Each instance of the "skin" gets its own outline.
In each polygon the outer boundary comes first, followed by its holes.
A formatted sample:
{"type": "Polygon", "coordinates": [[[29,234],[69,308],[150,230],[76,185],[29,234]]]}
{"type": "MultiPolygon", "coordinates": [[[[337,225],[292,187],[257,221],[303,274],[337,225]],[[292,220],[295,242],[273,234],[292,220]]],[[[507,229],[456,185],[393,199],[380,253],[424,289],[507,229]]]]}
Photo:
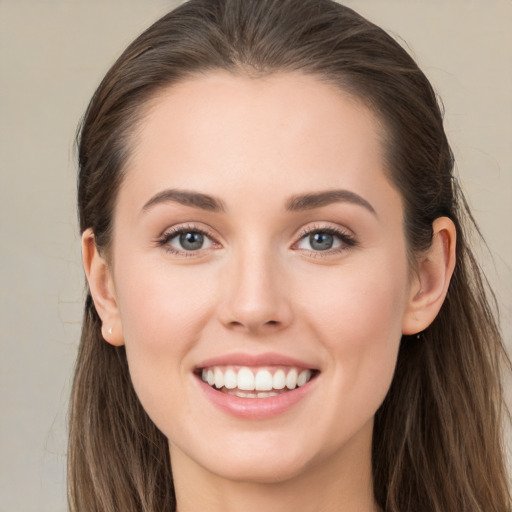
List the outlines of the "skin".
{"type": "Polygon", "coordinates": [[[401,335],[419,332],[432,322],[443,302],[454,265],[455,229],[447,218],[436,219],[431,250],[420,256],[414,270],[408,264],[401,197],[385,176],[381,128],[376,118],[361,102],[312,77],[284,73],[255,79],[218,71],[175,85],[154,98],[134,136],[133,150],[116,205],[112,245],[108,261],[97,252],[90,229],[83,234],[84,265],[107,343],[126,346],[132,380],[143,407],[168,439],[179,511],[377,511],[372,495],[371,450],[373,419],[391,384],[401,335]],[[216,408],[200,390],[192,371],[202,360],[235,352],[258,354],[270,351],[297,358],[320,370],[314,385],[300,402],[276,417],[260,420],[240,419],[216,408]],[[344,199],[301,211],[287,211],[286,206],[292,196],[341,188],[363,198],[371,208],[344,199]],[[225,211],[211,211],[169,200],[145,206],[157,194],[169,189],[199,192],[221,200],[225,211]],[[159,243],[164,234],[177,227],[208,232],[204,248],[186,253],[176,238],[159,243]],[[355,241],[353,245],[335,237],[335,248],[325,251],[314,250],[305,231],[337,229],[355,241]]]}

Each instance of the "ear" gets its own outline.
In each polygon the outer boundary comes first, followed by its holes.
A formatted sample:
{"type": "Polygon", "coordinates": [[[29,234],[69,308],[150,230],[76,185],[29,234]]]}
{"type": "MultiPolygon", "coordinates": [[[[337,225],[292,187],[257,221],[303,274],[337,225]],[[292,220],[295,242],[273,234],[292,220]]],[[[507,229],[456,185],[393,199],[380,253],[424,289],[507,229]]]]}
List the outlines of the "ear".
{"type": "Polygon", "coordinates": [[[427,328],[433,321],[439,312],[447,294],[449,284],[455,267],[456,257],[455,253],[456,243],[456,229],[454,224],[448,217],[440,217],[433,222],[433,238],[431,246],[419,259],[416,274],[412,281],[408,305],[403,319],[402,332],[407,335],[416,334],[427,328]]]}
{"type": "Polygon", "coordinates": [[[114,284],[110,268],[107,262],[100,254],[96,246],[94,234],[92,229],[86,229],[82,236],[82,254],[83,264],[90,290],[95,306],[96,310],[102,321],[102,336],[109,343],[115,346],[120,346],[124,344],[121,321],[115,291],[114,284]]]}

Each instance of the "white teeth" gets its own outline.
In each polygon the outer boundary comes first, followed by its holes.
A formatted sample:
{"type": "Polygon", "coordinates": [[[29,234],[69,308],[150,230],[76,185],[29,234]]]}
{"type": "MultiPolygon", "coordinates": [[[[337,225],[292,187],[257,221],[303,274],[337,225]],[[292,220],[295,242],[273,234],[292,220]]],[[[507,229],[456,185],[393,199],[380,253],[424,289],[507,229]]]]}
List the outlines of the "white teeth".
{"type": "Polygon", "coordinates": [[[235,396],[241,397],[244,398],[257,398],[257,396],[256,394],[246,393],[239,391],[232,394],[235,396]]]}
{"type": "Polygon", "coordinates": [[[308,382],[310,380],[311,376],[311,371],[309,370],[304,370],[298,375],[297,382],[297,386],[302,386],[308,382]]]}
{"type": "Polygon", "coordinates": [[[221,368],[215,368],[214,373],[215,386],[219,389],[223,387],[224,387],[224,377],[223,372],[219,369],[221,368]]]}
{"type": "Polygon", "coordinates": [[[278,394],[280,393],[272,392],[261,392],[253,393],[240,391],[236,390],[238,391],[229,391],[228,394],[239,397],[244,398],[266,398],[276,396],[280,395],[278,394]]]}
{"type": "Polygon", "coordinates": [[[293,369],[287,374],[286,379],[286,387],[291,390],[296,388],[297,384],[297,377],[298,375],[297,370],[293,369]]]}
{"type": "Polygon", "coordinates": [[[258,394],[257,392],[257,397],[259,398],[263,398],[277,396],[280,394],[273,392],[259,392],[258,394]]]}
{"type": "Polygon", "coordinates": [[[272,383],[272,387],[275,389],[279,390],[283,389],[286,385],[286,376],[283,370],[278,370],[273,376],[272,383]]]}
{"type": "Polygon", "coordinates": [[[224,377],[224,386],[228,389],[233,389],[237,387],[237,374],[231,369],[229,369],[225,372],[224,377]]]}
{"type": "Polygon", "coordinates": [[[268,391],[272,389],[273,385],[273,379],[271,373],[267,370],[260,370],[256,373],[255,382],[255,389],[259,391],[268,391]]]}
{"type": "Polygon", "coordinates": [[[254,376],[252,372],[249,368],[244,368],[239,369],[238,376],[238,385],[237,387],[241,390],[255,390],[255,380],[254,376]]]}
{"type": "Polygon", "coordinates": [[[276,395],[280,393],[273,393],[272,390],[292,390],[297,387],[304,386],[312,377],[312,371],[308,369],[300,370],[296,368],[283,369],[279,367],[272,376],[271,367],[265,368],[258,368],[240,367],[237,372],[233,367],[217,367],[203,368],[201,374],[201,379],[219,390],[224,388],[230,394],[247,398],[263,398],[276,395]],[[248,391],[253,393],[245,393],[248,391]]]}

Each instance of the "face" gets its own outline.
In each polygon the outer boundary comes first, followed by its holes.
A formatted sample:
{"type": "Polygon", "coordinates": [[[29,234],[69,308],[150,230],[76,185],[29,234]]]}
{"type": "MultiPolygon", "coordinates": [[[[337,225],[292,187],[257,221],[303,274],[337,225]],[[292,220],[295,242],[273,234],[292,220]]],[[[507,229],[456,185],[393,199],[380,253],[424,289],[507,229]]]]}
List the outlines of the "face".
{"type": "Polygon", "coordinates": [[[384,399],[392,379],[410,293],[401,199],[386,177],[380,129],[375,117],[359,101],[316,79],[290,73],[254,79],[217,72],[173,86],[153,100],[134,135],[133,150],[115,209],[111,274],[119,322],[115,326],[126,347],[132,381],[143,406],[170,443],[171,458],[229,479],[263,481],[292,478],[324,463],[345,464],[369,453],[373,416],[384,399]]]}

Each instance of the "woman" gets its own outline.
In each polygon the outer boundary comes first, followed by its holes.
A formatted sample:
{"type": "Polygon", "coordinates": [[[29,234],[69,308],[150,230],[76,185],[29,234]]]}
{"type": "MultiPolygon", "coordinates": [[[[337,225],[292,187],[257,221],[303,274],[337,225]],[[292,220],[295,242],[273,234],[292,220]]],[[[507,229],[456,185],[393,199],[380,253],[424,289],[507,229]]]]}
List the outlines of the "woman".
{"type": "Polygon", "coordinates": [[[131,44],[107,74],[90,103],[81,128],[79,143],[79,206],[84,262],[89,288],[72,397],[69,464],[69,498],[72,511],[318,510],[371,511],[507,511],[510,503],[500,438],[502,404],[499,371],[506,358],[483,278],[468,246],[465,222],[472,220],[453,175],[453,159],[443,128],[441,112],[429,82],[405,51],[386,33],[347,8],[327,0],[191,0],[161,19],[131,44]]]}

